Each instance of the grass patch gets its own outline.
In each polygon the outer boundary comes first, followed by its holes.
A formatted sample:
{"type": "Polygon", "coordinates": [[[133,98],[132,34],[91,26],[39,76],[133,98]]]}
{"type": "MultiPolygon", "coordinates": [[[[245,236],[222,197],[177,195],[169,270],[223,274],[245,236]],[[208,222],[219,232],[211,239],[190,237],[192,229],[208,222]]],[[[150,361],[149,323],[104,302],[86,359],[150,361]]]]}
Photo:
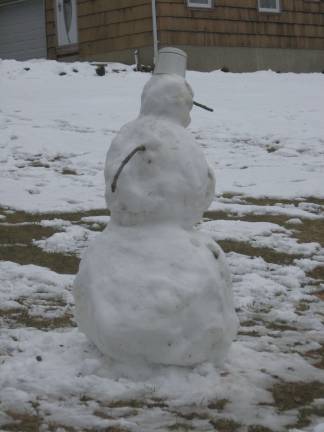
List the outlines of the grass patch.
{"type": "Polygon", "coordinates": [[[46,267],[58,273],[65,274],[73,274],[77,273],[80,259],[76,256],[59,253],[50,253],[46,252],[34,245],[13,245],[11,246],[0,246],[0,260],[11,261],[23,265],[33,264],[36,265],[46,267]]]}
{"type": "Polygon", "coordinates": [[[320,419],[324,419],[324,405],[320,407],[307,407],[299,409],[296,423],[292,425],[289,425],[289,427],[300,428],[306,427],[310,425],[312,422],[312,417],[315,416],[319,417],[320,419]]]}
{"type": "Polygon", "coordinates": [[[132,408],[136,409],[143,408],[146,406],[146,402],[144,400],[134,399],[132,400],[121,400],[109,402],[110,403],[106,405],[110,408],[132,408]]]}
{"type": "MultiPolygon", "coordinates": [[[[302,203],[309,203],[324,206],[324,199],[319,198],[311,196],[309,197],[302,197],[295,199],[288,199],[277,197],[279,198],[268,198],[270,197],[257,198],[243,195],[239,195],[241,200],[248,204],[262,206],[274,206],[278,204],[285,205],[292,205],[298,207],[302,203]]],[[[235,197],[236,195],[230,195],[229,197],[235,197]]]]}
{"type": "Polygon", "coordinates": [[[56,212],[34,213],[29,213],[22,211],[13,211],[9,209],[0,208],[0,213],[6,216],[5,222],[11,223],[34,222],[39,222],[43,220],[47,220],[60,219],[67,220],[73,222],[79,222],[84,217],[93,216],[110,215],[110,212],[106,209],[97,209],[85,211],[69,212],[56,212]]]}
{"type": "Polygon", "coordinates": [[[301,301],[300,301],[295,308],[296,313],[301,315],[305,312],[306,312],[310,309],[310,305],[309,302],[301,301]]]}
{"type": "Polygon", "coordinates": [[[27,213],[23,211],[13,211],[9,209],[0,208],[0,214],[5,215],[5,219],[1,220],[0,227],[0,260],[5,260],[15,262],[22,265],[32,264],[45,267],[62,274],[74,274],[78,271],[79,261],[78,256],[54,252],[46,252],[37,246],[32,244],[32,241],[49,237],[60,230],[50,227],[44,227],[39,224],[40,221],[45,220],[61,219],[82,224],[81,218],[89,216],[96,216],[107,215],[110,213],[105,209],[100,209],[81,212],[55,213],[27,213]],[[24,225],[18,225],[24,223],[24,225]]]}
{"type": "Polygon", "coordinates": [[[186,420],[191,421],[195,419],[202,420],[209,420],[208,415],[205,413],[201,413],[194,411],[187,412],[175,411],[170,411],[174,414],[186,420]]]}
{"type": "Polygon", "coordinates": [[[78,175],[78,173],[73,169],[67,168],[63,168],[61,174],[66,175],[78,175]]]}
{"type": "Polygon", "coordinates": [[[223,411],[225,407],[229,402],[229,400],[227,399],[217,399],[219,400],[212,401],[208,404],[208,408],[214,410],[223,411]]]}
{"type": "Polygon", "coordinates": [[[283,265],[288,265],[293,263],[294,259],[303,257],[300,255],[287,254],[285,253],[276,251],[270,248],[264,247],[256,247],[246,242],[237,241],[233,240],[222,240],[218,242],[219,244],[225,252],[234,252],[245,255],[253,257],[261,257],[267,262],[283,265]]]}
{"type": "Polygon", "coordinates": [[[255,337],[259,337],[261,336],[260,333],[255,330],[246,331],[242,330],[239,330],[238,333],[239,336],[244,336],[255,337]]]}
{"type": "Polygon", "coordinates": [[[275,384],[271,391],[276,406],[280,411],[284,411],[303,407],[312,403],[315,399],[319,398],[323,398],[324,390],[324,384],[318,381],[314,381],[309,383],[299,382],[287,382],[275,384]]]}
{"type": "Polygon", "coordinates": [[[250,205],[263,206],[275,206],[279,204],[280,205],[292,205],[296,207],[301,203],[305,201],[303,198],[299,199],[293,199],[295,200],[280,198],[266,198],[268,197],[261,198],[257,198],[243,195],[241,198],[243,202],[250,205]]]}
{"type": "MultiPolygon", "coordinates": [[[[300,243],[317,242],[324,248],[324,218],[312,220],[312,219],[301,218],[302,224],[292,226],[288,221],[292,217],[288,215],[275,214],[275,210],[273,214],[255,214],[257,213],[238,214],[234,211],[228,210],[230,211],[208,211],[204,213],[204,217],[211,220],[237,220],[249,222],[270,222],[281,226],[288,229],[293,229],[294,236],[300,243]]],[[[240,199],[244,200],[244,203],[265,207],[270,207],[279,204],[292,205],[296,207],[303,202],[308,202],[319,205],[324,206],[324,199],[319,199],[314,197],[298,200],[273,199],[265,198],[256,198],[240,196],[240,199]]],[[[228,197],[233,197],[230,194],[228,197]]],[[[223,196],[227,197],[225,193],[223,196]]]]}
{"type": "Polygon", "coordinates": [[[44,227],[36,223],[32,223],[24,225],[8,225],[0,223],[0,245],[13,244],[30,243],[34,240],[51,237],[56,231],[56,230],[50,227],[44,227]]]}
{"type": "MultiPolygon", "coordinates": [[[[128,429],[123,428],[116,426],[111,426],[104,429],[104,432],[130,432],[130,430],[128,429]]],[[[97,427],[96,429],[86,430],[84,431],[89,432],[98,432],[98,431],[97,427]]]]}
{"type": "Polygon", "coordinates": [[[43,316],[29,315],[28,310],[25,308],[16,309],[0,310],[0,318],[4,320],[7,324],[9,328],[24,327],[31,327],[46,331],[59,328],[70,327],[75,327],[76,325],[74,321],[72,313],[68,312],[64,313],[62,316],[56,317],[47,318],[43,316]]]}
{"type": "Polygon", "coordinates": [[[319,281],[320,282],[324,282],[324,264],[323,266],[319,266],[315,267],[312,271],[307,272],[307,276],[308,276],[319,281]]]}
{"type": "Polygon", "coordinates": [[[191,432],[193,431],[192,426],[184,423],[175,423],[167,427],[168,430],[176,432],[191,432]]]}
{"type": "Polygon", "coordinates": [[[212,220],[231,220],[236,218],[236,214],[234,213],[222,211],[215,211],[212,210],[204,212],[203,216],[205,219],[212,220]]]}
{"type": "Polygon", "coordinates": [[[273,432],[273,430],[267,427],[260,425],[250,425],[248,428],[248,432],[273,432]]]}
{"type": "Polygon", "coordinates": [[[294,234],[301,243],[308,242],[315,242],[319,243],[324,248],[324,218],[322,219],[311,220],[305,219],[302,220],[303,223],[296,226],[295,225],[294,234]]]}
{"type": "Polygon", "coordinates": [[[110,408],[131,408],[135,409],[150,408],[166,408],[167,404],[161,399],[157,399],[143,400],[136,399],[132,400],[119,400],[110,402],[104,405],[110,408]]]}
{"type": "Polygon", "coordinates": [[[251,213],[243,214],[238,214],[229,210],[228,212],[222,211],[208,211],[204,213],[204,217],[209,220],[233,220],[249,222],[270,222],[285,227],[286,222],[291,218],[285,215],[269,214],[255,214],[251,213]]]}
{"type": "Polygon", "coordinates": [[[318,367],[316,368],[324,369],[324,345],[321,345],[321,348],[320,348],[316,350],[310,350],[303,354],[304,356],[313,360],[314,360],[313,366],[318,367]]]}
{"type": "Polygon", "coordinates": [[[250,320],[242,321],[240,324],[241,327],[253,327],[260,324],[258,321],[251,319],[250,320]]]}
{"type": "Polygon", "coordinates": [[[211,425],[218,431],[216,432],[234,432],[238,430],[241,426],[242,425],[233,420],[229,419],[222,418],[220,419],[214,420],[210,420],[211,425]]]}
{"type": "Polygon", "coordinates": [[[34,160],[30,162],[29,165],[33,167],[50,168],[50,165],[47,163],[45,163],[39,160],[34,160]]]}
{"type": "Polygon", "coordinates": [[[272,321],[268,321],[264,323],[267,329],[275,331],[298,331],[298,329],[284,322],[278,321],[274,322],[272,321]]]}
{"type": "Polygon", "coordinates": [[[36,415],[24,414],[20,414],[10,411],[6,413],[13,421],[8,424],[1,426],[3,431],[18,432],[36,432],[40,430],[41,422],[40,417],[36,415]]]}

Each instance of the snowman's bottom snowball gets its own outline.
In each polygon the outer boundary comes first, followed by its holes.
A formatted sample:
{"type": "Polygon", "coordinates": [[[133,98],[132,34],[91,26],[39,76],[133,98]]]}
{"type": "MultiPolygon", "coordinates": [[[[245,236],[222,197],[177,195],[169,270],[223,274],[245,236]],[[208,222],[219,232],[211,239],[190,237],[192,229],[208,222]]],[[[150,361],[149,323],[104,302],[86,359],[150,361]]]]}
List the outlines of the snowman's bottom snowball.
{"type": "Polygon", "coordinates": [[[74,293],[76,305],[76,317],[79,327],[100,350],[111,358],[124,362],[133,361],[157,364],[187,366],[209,361],[218,365],[222,364],[237,330],[237,318],[234,310],[230,276],[223,253],[217,244],[208,236],[193,230],[187,231],[181,228],[168,226],[123,227],[110,223],[102,234],[90,245],[82,259],[79,272],[74,283],[74,293]]]}

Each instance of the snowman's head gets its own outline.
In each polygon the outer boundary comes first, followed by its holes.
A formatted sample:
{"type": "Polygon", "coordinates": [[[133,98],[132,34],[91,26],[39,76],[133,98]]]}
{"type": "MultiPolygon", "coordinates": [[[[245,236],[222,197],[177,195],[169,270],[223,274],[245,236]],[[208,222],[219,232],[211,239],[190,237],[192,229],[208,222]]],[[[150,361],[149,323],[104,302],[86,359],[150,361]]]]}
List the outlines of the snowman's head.
{"type": "Polygon", "coordinates": [[[168,119],[186,127],[190,124],[190,114],[193,104],[193,91],[185,79],[180,76],[171,74],[161,74],[159,75],[153,75],[144,87],[141,99],[141,106],[140,115],[151,115],[168,119]]]}

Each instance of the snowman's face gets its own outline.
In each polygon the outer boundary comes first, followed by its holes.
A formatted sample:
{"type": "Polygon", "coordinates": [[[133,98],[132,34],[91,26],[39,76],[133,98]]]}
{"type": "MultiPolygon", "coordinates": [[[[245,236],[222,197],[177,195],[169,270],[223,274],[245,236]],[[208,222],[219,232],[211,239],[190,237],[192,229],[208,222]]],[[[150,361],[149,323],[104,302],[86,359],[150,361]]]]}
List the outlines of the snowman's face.
{"type": "Polygon", "coordinates": [[[141,114],[162,117],[180,124],[184,127],[188,126],[190,122],[190,114],[193,104],[193,92],[191,88],[184,78],[176,75],[160,74],[162,75],[154,75],[145,86],[142,95],[141,114]]]}

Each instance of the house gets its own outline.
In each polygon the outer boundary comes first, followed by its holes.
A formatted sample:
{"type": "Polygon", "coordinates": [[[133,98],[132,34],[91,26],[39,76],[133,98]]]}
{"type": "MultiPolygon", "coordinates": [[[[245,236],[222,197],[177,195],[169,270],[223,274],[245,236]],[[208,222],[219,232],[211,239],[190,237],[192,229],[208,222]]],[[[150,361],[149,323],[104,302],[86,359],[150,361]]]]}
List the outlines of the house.
{"type": "Polygon", "coordinates": [[[282,71],[309,72],[324,70],[324,0],[17,0],[0,0],[0,57],[23,59],[34,57],[46,57],[52,59],[72,60],[117,61],[131,64],[135,62],[135,49],[139,54],[141,64],[153,64],[154,46],[175,46],[187,51],[189,58],[189,69],[210,70],[223,68],[234,72],[267,69],[282,71]]]}

